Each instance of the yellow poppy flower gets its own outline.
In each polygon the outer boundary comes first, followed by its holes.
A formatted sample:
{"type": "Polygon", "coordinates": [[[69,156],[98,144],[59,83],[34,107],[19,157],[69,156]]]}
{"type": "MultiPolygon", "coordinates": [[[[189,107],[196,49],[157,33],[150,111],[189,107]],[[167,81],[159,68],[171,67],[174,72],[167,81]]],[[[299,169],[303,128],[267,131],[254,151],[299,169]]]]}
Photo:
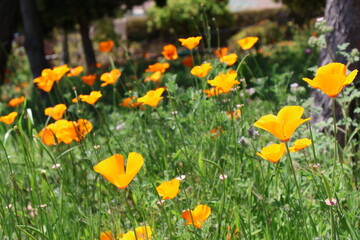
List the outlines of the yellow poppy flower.
{"type": "Polygon", "coordinates": [[[99,49],[97,49],[101,52],[110,52],[112,49],[114,45],[114,42],[111,40],[107,40],[109,41],[103,41],[99,43],[99,49]]]}
{"type": "Polygon", "coordinates": [[[121,76],[121,73],[119,69],[114,69],[109,72],[103,73],[100,78],[100,80],[104,82],[104,83],[101,84],[101,87],[103,87],[107,85],[112,84],[112,85],[116,83],[117,79],[121,76]]]}
{"type": "Polygon", "coordinates": [[[223,56],[220,58],[220,62],[225,63],[229,66],[231,66],[236,63],[236,62],[238,58],[237,54],[233,53],[234,54],[231,54],[223,56]]]}
{"type": "Polygon", "coordinates": [[[102,95],[100,91],[93,91],[89,94],[91,95],[79,95],[79,98],[80,100],[89,104],[94,104],[96,103],[98,99],[102,97],[102,95]]]}
{"type": "Polygon", "coordinates": [[[242,39],[241,39],[236,42],[240,45],[239,46],[244,50],[247,50],[251,48],[255,45],[259,38],[257,37],[247,37],[242,39]]]}
{"type": "Polygon", "coordinates": [[[185,39],[183,38],[178,39],[181,43],[181,45],[189,49],[190,50],[194,48],[199,45],[200,41],[203,38],[200,36],[196,36],[198,37],[190,37],[185,39]]]}
{"type": "Polygon", "coordinates": [[[179,192],[180,181],[177,179],[172,179],[172,180],[161,183],[160,185],[156,187],[156,189],[158,193],[162,198],[162,200],[166,200],[175,198],[179,192]]]}
{"type": "Polygon", "coordinates": [[[162,76],[162,72],[158,71],[152,74],[148,77],[145,78],[144,82],[152,81],[155,82],[159,82],[159,81],[162,76]]]}
{"type": "Polygon", "coordinates": [[[18,113],[16,112],[12,112],[7,115],[3,116],[0,117],[0,122],[2,122],[8,125],[12,124],[17,116],[18,116],[18,113]]]}
{"type": "Polygon", "coordinates": [[[11,107],[16,107],[20,105],[24,102],[25,98],[26,97],[22,96],[20,97],[14,98],[9,101],[7,105],[11,107]]]}
{"type": "Polygon", "coordinates": [[[236,85],[240,83],[240,82],[234,79],[237,77],[237,73],[231,71],[223,75],[222,73],[217,76],[212,80],[208,80],[208,83],[212,86],[217,88],[218,89],[222,90],[223,93],[228,93],[234,85],[236,85]]]}
{"type": "Polygon", "coordinates": [[[125,234],[121,234],[119,240],[151,240],[152,238],[152,231],[150,227],[148,226],[144,226],[142,227],[138,227],[135,229],[135,233],[134,231],[129,231],[125,234]],[[136,233],[136,237],[135,235],[136,233]]]}
{"type": "Polygon", "coordinates": [[[77,67],[70,69],[70,71],[67,75],[67,77],[74,77],[79,75],[84,69],[82,66],[77,66],[77,67]]]}
{"type": "Polygon", "coordinates": [[[63,64],[65,65],[58,66],[53,68],[52,71],[53,76],[52,77],[54,81],[60,81],[60,79],[71,69],[66,65],[68,64],[63,64]]]}
{"type": "Polygon", "coordinates": [[[140,154],[135,152],[129,153],[125,172],[124,165],[124,157],[120,154],[116,154],[102,161],[93,167],[94,171],[99,173],[109,181],[117,187],[121,189],[126,188],[139,171],[142,166],[144,162],[143,158],[140,154]]]}
{"type": "Polygon", "coordinates": [[[202,77],[202,78],[206,76],[207,76],[207,75],[212,68],[211,64],[209,63],[206,63],[202,64],[200,66],[196,66],[191,69],[191,74],[196,76],[198,77],[202,77]]]}
{"type": "Polygon", "coordinates": [[[164,56],[166,60],[175,60],[179,57],[178,56],[177,50],[175,46],[171,44],[168,44],[163,47],[162,55],[164,56]]]}
{"type": "Polygon", "coordinates": [[[65,104],[58,104],[53,107],[49,107],[44,110],[44,114],[47,116],[51,116],[54,120],[58,120],[62,118],[64,113],[67,108],[65,104]]]}
{"type": "Polygon", "coordinates": [[[298,139],[295,141],[293,146],[289,147],[289,151],[293,153],[303,149],[311,145],[312,143],[312,141],[310,139],[306,138],[301,138],[303,139],[298,139]]]}
{"type": "Polygon", "coordinates": [[[353,71],[346,76],[347,69],[345,65],[341,63],[331,63],[321,67],[317,70],[315,78],[313,80],[306,78],[302,79],[307,82],[310,86],[316,89],[320,89],[322,91],[331,98],[335,98],[340,93],[344,86],[351,84],[355,78],[358,72],[358,70],[353,71]]]}
{"type": "Polygon", "coordinates": [[[281,142],[283,143],[277,144],[272,144],[263,148],[262,149],[260,153],[256,153],[256,154],[264,159],[274,163],[277,163],[283,156],[286,152],[286,148],[285,143],[281,142]]]}
{"type": "Polygon", "coordinates": [[[289,141],[294,132],[298,126],[305,122],[309,121],[312,118],[300,119],[304,111],[304,108],[300,106],[286,106],[280,110],[277,116],[270,114],[263,116],[257,121],[253,125],[269,132],[282,141],[285,142],[289,141]]]}
{"type": "Polygon", "coordinates": [[[148,105],[152,107],[156,107],[159,103],[161,99],[164,99],[161,96],[165,89],[166,88],[162,87],[160,88],[156,88],[158,89],[148,91],[145,96],[138,98],[138,102],[148,105]]]}
{"type": "Polygon", "coordinates": [[[182,215],[182,219],[183,217],[187,222],[183,224],[186,225],[193,225],[197,228],[201,228],[203,224],[211,214],[211,208],[206,205],[197,205],[193,211],[192,209],[190,214],[190,210],[187,210],[183,211],[182,215]]]}

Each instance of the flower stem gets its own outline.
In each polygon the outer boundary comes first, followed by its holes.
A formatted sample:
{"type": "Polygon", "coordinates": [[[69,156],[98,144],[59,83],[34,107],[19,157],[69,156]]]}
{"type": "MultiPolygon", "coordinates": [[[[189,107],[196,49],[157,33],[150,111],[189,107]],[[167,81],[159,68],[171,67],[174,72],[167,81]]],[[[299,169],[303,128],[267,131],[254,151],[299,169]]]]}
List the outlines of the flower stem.
{"type": "Polygon", "coordinates": [[[335,103],[335,98],[331,98],[332,102],[332,108],[333,118],[333,122],[334,140],[334,154],[333,165],[332,180],[333,185],[335,182],[335,176],[337,161],[338,156],[337,141],[337,131],[336,120],[335,103]]]}
{"type": "Polygon", "coordinates": [[[306,218],[305,220],[304,214],[306,214],[302,203],[303,201],[302,196],[301,194],[299,185],[295,174],[295,170],[293,165],[292,162],[290,151],[288,145],[287,141],[286,143],[286,146],[289,164],[294,178],[297,191],[298,195],[298,199],[301,211],[301,213],[303,225],[305,227],[304,231],[305,229],[306,238],[309,239],[308,235],[308,231],[306,223],[306,218]]]}

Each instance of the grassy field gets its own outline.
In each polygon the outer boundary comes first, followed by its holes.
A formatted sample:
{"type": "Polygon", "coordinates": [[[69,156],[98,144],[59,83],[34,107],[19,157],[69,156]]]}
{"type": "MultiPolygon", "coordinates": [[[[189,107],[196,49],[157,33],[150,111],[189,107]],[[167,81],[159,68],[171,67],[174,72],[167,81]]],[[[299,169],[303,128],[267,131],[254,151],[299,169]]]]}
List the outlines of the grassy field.
{"type": "MultiPolygon", "coordinates": [[[[147,67],[155,62],[139,62],[129,61],[127,65],[119,65],[113,61],[116,48],[102,49],[101,56],[109,59],[109,64],[97,69],[93,85],[91,79],[81,79],[85,72],[75,76],[67,76],[67,66],[51,69],[37,80],[37,85],[31,86],[27,77],[18,76],[17,80],[27,79],[27,86],[14,81],[3,88],[1,116],[14,112],[18,113],[13,123],[10,118],[1,118],[0,133],[0,239],[11,239],[217,239],[359,239],[359,200],[357,163],[359,142],[357,124],[345,118],[336,130],[345,132],[345,146],[339,146],[333,136],[333,118],[314,124],[308,119],[324,111],[314,106],[309,94],[310,87],[302,78],[314,79],[314,73],[307,71],[316,60],[317,55],[303,42],[283,42],[272,45],[252,47],[244,50],[238,45],[234,51],[222,55],[238,54],[233,65],[219,55],[214,55],[203,38],[198,47],[188,50],[189,56],[176,57],[173,48],[157,60],[160,64],[147,67]],[[208,62],[212,67],[207,74],[203,68],[197,71],[205,76],[198,77],[190,73],[193,66],[208,62]],[[66,109],[63,117],[60,110],[49,109],[46,117],[44,109],[65,103],[66,109]],[[289,151],[297,139],[308,138],[313,144],[297,144],[295,150],[289,151]],[[14,101],[9,105],[10,98],[24,96],[24,100],[14,101]],[[187,68],[181,61],[193,55],[187,68]],[[124,172],[121,158],[120,153],[128,164],[124,172]]],[[[335,111],[346,111],[349,101],[359,93],[350,84],[334,100],[341,104],[335,111]]],[[[178,49],[188,49],[176,42],[178,49]]]]}

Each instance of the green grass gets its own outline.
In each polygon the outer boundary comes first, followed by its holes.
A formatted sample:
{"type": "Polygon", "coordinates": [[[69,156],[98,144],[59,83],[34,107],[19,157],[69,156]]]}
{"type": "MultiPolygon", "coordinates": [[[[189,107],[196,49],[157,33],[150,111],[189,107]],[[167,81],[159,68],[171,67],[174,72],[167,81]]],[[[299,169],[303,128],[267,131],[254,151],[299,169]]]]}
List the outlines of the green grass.
{"type": "MultiPolygon", "coordinates": [[[[290,83],[299,81],[291,79],[292,72],[276,72],[264,57],[257,68],[255,54],[247,57],[240,68],[238,79],[245,77],[240,89],[209,98],[202,92],[202,85],[208,88],[206,80],[214,78],[219,72],[229,68],[222,65],[213,57],[205,55],[214,67],[205,79],[196,79],[177,63],[170,63],[174,67],[165,75],[160,86],[167,86],[167,92],[157,108],[146,107],[142,109],[129,109],[117,106],[124,97],[119,94],[131,88],[131,95],[141,96],[156,86],[152,83],[143,84],[142,74],[133,80],[130,73],[122,76],[115,88],[110,87],[100,88],[98,83],[93,87],[84,86],[79,78],[69,79],[64,77],[51,93],[43,95],[45,101],[38,101],[40,96],[35,94],[25,103],[15,110],[20,113],[13,126],[1,125],[0,152],[0,239],[98,239],[101,232],[110,230],[116,235],[147,225],[152,228],[154,239],[356,239],[359,234],[359,193],[355,181],[357,174],[353,169],[352,156],[359,157],[354,149],[359,143],[353,141],[353,147],[342,153],[343,163],[336,162],[334,171],[334,144],[330,131],[332,122],[327,123],[325,131],[318,125],[302,124],[291,139],[290,145],[298,138],[313,138],[313,145],[292,155],[290,160],[286,154],[277,165],[262,159],[255,154],[269,144],[279,142],[271,134],[253,127],[254,122],[265,114],[277,114],[278,110],[287,105],[301,105],[305,107],[304,119],[317,112],[300,86],[294,90],[289,87],[290,83]],[[65,102],[68,108],[65,118],[69,120],[84,118],[92,122],[94,129],[82,141],[46,147],[36,135],[45,125],[46,119],[43,115],[43,108],[65,102]],[[127,156],[129,152],[138,152],[144,157],[145,163],[139,173],[126,189],[118,189],[91,168],[101,161],[117,153],[127,156]],[[181,214],[184,209],[193,209],[199,204],[207,204],[213,211],[200,230],[191,225],[185,226],[181,214]],[[159,205],[160,198],[155,189],[159,184],[181,175],[187,176],[181,183],[178,196],[159,205]],[[93,107],[85,103],[74,104],[70,101],[75,96],[73,85],[78,94],[87,94],[93,89],[101,89],[103,96],[93,107]],[[232,120],[225,113],[236,109],[239,104],[243,104],[241,117],[232,120]],[[331,207],[324,202],[330,195],[337,199],[337,204],[331,207]],[[209,132],[219,126],[221,130],[216,137],[209,132]],[[245,90],[251,87],[256,91],[254,95],[245,90]],[[225,180],[218,179],[222,173],[228,176],[225,180]],[[311,166],[318,163],[321,167],[315,168],[311,166]]],[[[2,116],[11,110],[3,105],[2,116]]]]}

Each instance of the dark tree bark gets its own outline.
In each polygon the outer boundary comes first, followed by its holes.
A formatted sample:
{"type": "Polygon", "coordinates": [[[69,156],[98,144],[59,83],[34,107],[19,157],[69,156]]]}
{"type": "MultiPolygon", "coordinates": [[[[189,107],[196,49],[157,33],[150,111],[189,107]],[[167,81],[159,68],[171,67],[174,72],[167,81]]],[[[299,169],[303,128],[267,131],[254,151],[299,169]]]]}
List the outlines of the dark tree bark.
{"type": "Polygon", "coordinates": [[[96,63],[96,61],[94,49],[89,34],[89,22],[87,18],[84,14],[80,13],[79,13],[78,17],[78,21],[80,28],[80,33],[81,35],[83,48],[86,60],[86,63],[89,70],[93,69],[96,63]]]}
{"type": "Polygon", "coordinates": [[[62,64],[69,64],[69,56],[68,39],[68,35],[67,30],[63,28],[63,33],[61,41],[62,43],[62,57],[61,55],[62,60],[62,64]]]}
{"type": "Polygon", "coordinates": [[[44,55],[44,50],[43,37],[39,18],[36,10],[36,6],[34,0],[20,0],[20,9],[22,18],[25,37],[25,47],[30,63],[31,68],[34,78],[40,76],[43,69],[49,67],[49,64],[44,55]]]}
{"type": "Polygon", "coordinates": [[[10,0],[2,0],[0,3],[0,60],[0,86],[3,85],[5,78],[5,71],[7,64],[8,55],[10,54],[13,35],[16,31],[17,26],[18,22],[19,9],[19,5],[18,1],[10,0]]]}

